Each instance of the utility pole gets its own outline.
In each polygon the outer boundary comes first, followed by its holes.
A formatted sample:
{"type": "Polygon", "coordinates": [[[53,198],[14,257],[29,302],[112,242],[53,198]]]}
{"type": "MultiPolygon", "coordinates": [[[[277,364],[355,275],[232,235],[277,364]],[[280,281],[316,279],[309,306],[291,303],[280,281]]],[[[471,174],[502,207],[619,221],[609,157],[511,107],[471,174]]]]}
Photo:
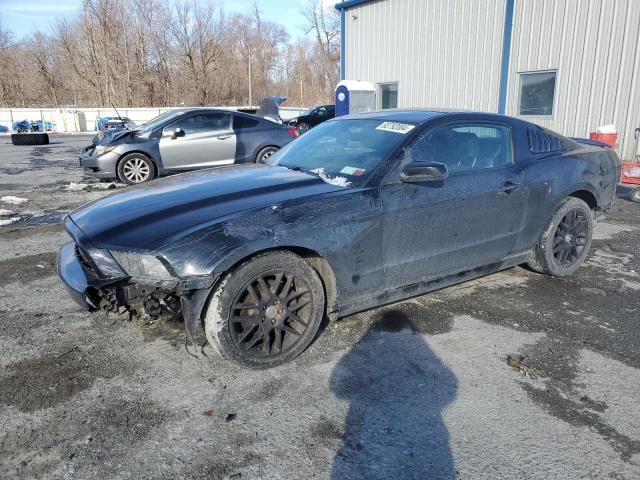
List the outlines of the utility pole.
{"type": "Polygon", "coordinates": [[[252,71],[251,52],[251,48],[249,44],[248,46],[248,77],[249,99],[249,106],[253,106],[252,95],[252,71]]]}

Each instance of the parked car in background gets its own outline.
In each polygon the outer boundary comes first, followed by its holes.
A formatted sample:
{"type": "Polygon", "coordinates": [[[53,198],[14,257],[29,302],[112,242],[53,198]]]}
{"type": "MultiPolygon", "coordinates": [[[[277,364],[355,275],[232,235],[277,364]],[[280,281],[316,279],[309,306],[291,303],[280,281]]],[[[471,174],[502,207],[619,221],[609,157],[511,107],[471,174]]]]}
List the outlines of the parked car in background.
{"type": "Polygon", "coordinates": [[[127,117],[103,117],[98,120],[98,127],[100,131],[112,129],[121,129],[126,128],[131,130],[136,128],[136,124],[127,117]]]}
{"type": "Polygon", "coordinates": [[[335,105],[323,105],[309,110],[302,115],[288,121],[289,125],[296,127],[299,133],[302,134],[323,122],[335,117],[335,105]]]}
{"type": "Polygon", "coordinates": [[[213,108],[193,108],[167,111],[139,127],[132,129],[111,129],[100,132],[89,146],[81,152],[80,162],[85,174],[101,178],[117,178],[128,184],[138,184],[169,173],[239,163],[262,163],[274,153],[297,137],[296,129],[253,115],[213,108]]]}
{"type": "Polygon", "coordinates": [[[244,165],[194,172],[161,180],[151,186],[121,191],[72,212],[64,223],[73,241],[60,249],[59,272],[73,298],[84,308],[110,311],[159,312],[163,305],[181,306],[189,339],[203,326],[208,341],[226,358],[243,365],[262,368],[278,365],[297,356],[312,342],[325,315],[336,318],[525,263],[536,271],[561,278],[573,273],[587,258],[593,235],[594,214],[611,206],[620,174],[620,161],[614,150],[577,142],[525,121],[493,114],[422,111],[386,111],[340,117],[322,124],[275,154],[266,165],[244,165]]]}

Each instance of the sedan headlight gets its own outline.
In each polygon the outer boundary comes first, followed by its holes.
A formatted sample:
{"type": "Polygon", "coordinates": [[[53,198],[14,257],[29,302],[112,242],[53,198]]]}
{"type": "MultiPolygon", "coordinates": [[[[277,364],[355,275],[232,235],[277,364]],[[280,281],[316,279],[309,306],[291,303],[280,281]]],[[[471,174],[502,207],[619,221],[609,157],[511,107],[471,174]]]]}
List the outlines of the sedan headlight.
{"type": "Polygon", "coordinates": [[[112,145],[104,146],[100,146],[100,145],[95,147],[94,153],[100,155],[113,151],[113,150],[117,147],[112,145]]]}
{"type": "Polygon", "coordinates": [[[162,280],[170,280],[174,278],[163,263],[154,255],[136,253],[132,252],[110,251],[111,255],[115,258],[122,268],[126,271],[129,276],[136,277],[144,277],[162,280]]]}
{"type": "Polygon", "coordinates": [[[86,251],[92,261],[101,274],[107,277],[122,277],[127,275],[118,264],[107,250],[91,249],[86,251]]]}

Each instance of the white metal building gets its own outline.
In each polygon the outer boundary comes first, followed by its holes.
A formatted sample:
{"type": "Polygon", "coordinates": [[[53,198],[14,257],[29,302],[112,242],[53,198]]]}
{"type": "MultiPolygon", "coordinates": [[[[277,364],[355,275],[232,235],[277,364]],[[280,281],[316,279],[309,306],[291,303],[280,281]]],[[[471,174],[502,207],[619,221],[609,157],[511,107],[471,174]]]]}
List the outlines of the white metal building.
{"type": "Polygon", "coordinates": [[[640,124],[640,0],[348,0],[336,5],[341,15],[342,32],[341,63],[343,79],[368,81],[377,85],[378,108],[407,107],[459,108],[503,113],[523,118],[569,136],[586,137],[600,125],[614,124],[619,134],[618,151],[626,160],[633,157],[634,131],[640,124]]]}

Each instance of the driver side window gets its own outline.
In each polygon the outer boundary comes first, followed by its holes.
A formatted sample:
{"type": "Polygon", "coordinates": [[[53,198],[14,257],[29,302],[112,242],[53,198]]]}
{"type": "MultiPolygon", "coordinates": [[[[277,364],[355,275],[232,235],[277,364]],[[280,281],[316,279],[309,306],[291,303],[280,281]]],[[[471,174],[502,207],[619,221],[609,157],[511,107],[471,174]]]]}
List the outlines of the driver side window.
{"type": "Polygon", "coordinates": [[[230,115],[226,113],[219,113],[203,113],[187,116],[177,120],[170,125],[165,127],[164,131],[169,132],[173,132],[176,128],[180,128],[186,133],[192,133],[223,130],[229,129],[230,125],[230,115]]]}
{"type": "Polygon", "coordinates": [[[417,161],[438,162],[446,165],[450,174],[490,168],[495,168],[507,165],[513,162],[510,129],[504,126],[489,124],[455,124],[437,128],[428,132],[406,151],[411,161],[417,161]]]}

